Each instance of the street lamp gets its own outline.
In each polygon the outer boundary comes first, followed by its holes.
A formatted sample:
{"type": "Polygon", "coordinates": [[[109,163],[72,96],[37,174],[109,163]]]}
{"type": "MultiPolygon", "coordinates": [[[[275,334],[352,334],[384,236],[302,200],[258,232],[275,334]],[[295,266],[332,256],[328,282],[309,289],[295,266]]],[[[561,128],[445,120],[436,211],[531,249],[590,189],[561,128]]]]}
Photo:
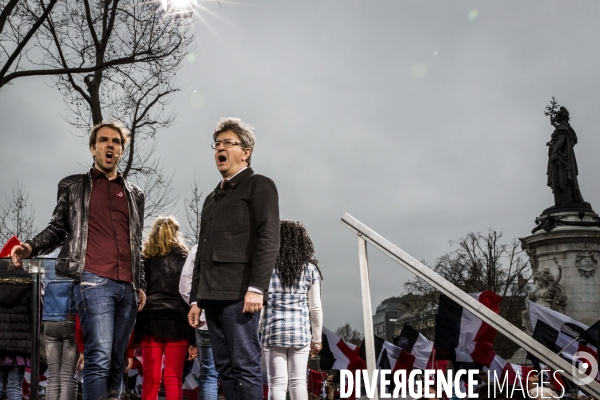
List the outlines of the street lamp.
{"type": "Polygon", "coordinates": [[[166,14],[166,16],[172,16],[178,18],[188,18],[192,16],[196,6],[196,0],[161,0],[162,7],[166,14]]]}

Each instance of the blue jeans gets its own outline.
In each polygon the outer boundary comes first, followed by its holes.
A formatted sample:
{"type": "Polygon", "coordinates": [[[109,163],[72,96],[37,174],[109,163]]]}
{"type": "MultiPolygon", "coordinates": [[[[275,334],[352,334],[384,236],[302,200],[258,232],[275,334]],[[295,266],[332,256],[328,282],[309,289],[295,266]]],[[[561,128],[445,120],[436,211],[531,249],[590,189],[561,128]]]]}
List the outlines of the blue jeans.
{"type": "Polygon", "coordinates": [[[84,337],[84,356],[85,364],[83,374],[83,400],[97,400],[101,398],[107,398],[118,397],[123,376],[125,351],[134,325],[137,309],[137,296],[131,283],[116,281],[88,272],[84,271],[81,281],[75,285],[74,295],[84,337]]]}
{"type": "Polygon", "coordinates": [[[22,396],[22,384],[24,377],[25,370],[25,366],[11,367],[4,366],[0,368],[0,398],[3,398],[4,392],[2,389],[5,373],[7,377],[7,386],[6,388],[7,400],[21,400],[22,396]]]}
{"type": "Polygon", "coordinates": [[[258,338],[258,328],[260,313],[242,313],[244,301],[205,301],[204,304],[216,370],[219,372],[224,393],[226,399],[247,400],[262,400],[263,388],[262,376],[260,366],[261,350],[258,338]]]}
{"type": "Polygon", "coordinates": [[[217,400],[218,394],[218,382],[219,376],[215,367],[209,333],[207,330],[196,329],[196,341],[198,353],[198,359],[200,367],[199,389],[198,394],[198,400],[217,400]]]}

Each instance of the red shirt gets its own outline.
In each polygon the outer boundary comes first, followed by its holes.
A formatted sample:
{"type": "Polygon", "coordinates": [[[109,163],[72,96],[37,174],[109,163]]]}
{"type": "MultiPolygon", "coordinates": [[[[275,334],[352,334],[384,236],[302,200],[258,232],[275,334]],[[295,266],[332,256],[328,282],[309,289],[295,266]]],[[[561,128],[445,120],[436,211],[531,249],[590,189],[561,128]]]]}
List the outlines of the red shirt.
{"type": "Polygon", "coordinates": [[[124,180],[120,172],[115,180],[109,180],[104,173],[93,167],[91,171],[92,181],[92,188],[89,206],[89,213],[88,234],[86,256],[84,269],[97,275],[118,281],[133,282],[131,259],[131,248],[129,230],[129,208],[126,194],[124,188],[124,180]]]}

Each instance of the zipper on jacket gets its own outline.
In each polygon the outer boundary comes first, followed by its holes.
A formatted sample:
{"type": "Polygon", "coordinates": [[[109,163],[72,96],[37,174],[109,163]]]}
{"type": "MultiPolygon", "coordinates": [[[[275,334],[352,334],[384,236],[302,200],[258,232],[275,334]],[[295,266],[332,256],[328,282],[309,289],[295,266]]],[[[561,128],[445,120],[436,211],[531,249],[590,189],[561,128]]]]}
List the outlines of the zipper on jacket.
{"type": "MultiPolygon", "coordinates": [[[[132,280],[132,284],[134,291],[137,294],[138,289],[136,285],[136,281],[134,253],[133,243],[132,236],[132,219],[131,204],[133,201],[131,192],[129,188],[126,180],[124,178],[124,188],[127,194],[128,194],[127,199],[128,208],[129,212],[129,233],[131,257],[132,280]]],[[[143,220],[139,222],[143,224],[143,220]]]]}
{"type": "Polygon", "coordinates": [[[82,243],[82,264],[80,276],[80,281],[82,277],[85,269],[85,260],[87,249],[88,232],[89,226],[89,205],[93,188],[93,180],[91,176],[91,172],[88,171],[87,175],[88,175],[90,186],[89,194],[85,204],[84,210],[87,210],[87,216],[85,224],[85,239],[82,243]]]}

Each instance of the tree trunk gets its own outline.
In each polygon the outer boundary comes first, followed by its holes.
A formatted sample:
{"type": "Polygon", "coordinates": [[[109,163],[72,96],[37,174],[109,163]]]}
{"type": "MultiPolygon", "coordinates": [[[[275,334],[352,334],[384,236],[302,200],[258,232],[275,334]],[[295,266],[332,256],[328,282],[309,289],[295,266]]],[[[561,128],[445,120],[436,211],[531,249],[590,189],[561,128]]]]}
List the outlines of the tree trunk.
{"type": "Polygon", "coordinates": [[[100,84],[102,77],[102,71],[98,71],[93,74],[87,75],[84,81],[86,85],[89,96],[89,103],[92,116],[92,121],[93,125],[95,125],[103,122],[102,110],[100,98],[100,84]]]}

